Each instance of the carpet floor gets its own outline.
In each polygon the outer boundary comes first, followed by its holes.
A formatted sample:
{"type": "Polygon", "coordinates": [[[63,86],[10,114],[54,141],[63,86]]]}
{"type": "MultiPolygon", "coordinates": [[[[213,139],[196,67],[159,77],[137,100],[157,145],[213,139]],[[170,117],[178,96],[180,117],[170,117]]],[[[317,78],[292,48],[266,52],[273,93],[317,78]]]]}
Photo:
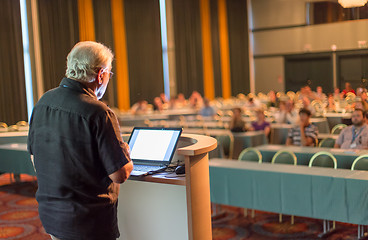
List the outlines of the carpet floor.
{"type": "MultiPolygon", "coordinates": [[[[279,223],[279,214],[256,211],[254,219],[249,215],[245,217],[242,209],[228,206],[220,206],[222,214],[212,219],[213,231],[213,240],[236,240],[255,239],[259,240],[274,239],[309,239],[319,239],[318,236],[322,231],[322,221],[320,220],[299,217],[295,217],[295,223],[290,225],[290,216],[284,216],[283,223],[279,223]]],[[[50,239],[49,235],[45,233],[39,218],[37,208],[37,203],[34,196],[37,188],[35,178],[27,175],[21,175],[22,182],[15,183],[10,181],[10,174],[4,174],[0,176],[0,239],[12,239],[39,240],[50,239]]],[[[357,239],[357,226],[350,224],[336,223],[336,230],[324,239],[339,240],[357,239]]]]}

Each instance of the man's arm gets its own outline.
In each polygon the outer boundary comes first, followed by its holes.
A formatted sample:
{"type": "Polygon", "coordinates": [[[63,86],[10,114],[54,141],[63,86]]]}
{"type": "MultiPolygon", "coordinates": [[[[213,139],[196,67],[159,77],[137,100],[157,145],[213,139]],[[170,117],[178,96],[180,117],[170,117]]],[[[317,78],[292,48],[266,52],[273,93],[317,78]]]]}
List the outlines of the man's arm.
{"type": "Polygon", "coordinates": [[[133,169],[133,165],[132,161],[130,161],[121,168],[115,172],[109,175],[109,177],[114,183],[118,183],[119,184],[123,183],[129,178],[130,174],[133,169]]]}
{"type": "Polygon", "coordinates": [[[293,142],[291,137],[288,137],[286,141],[286,145],[288,146],[292,145],[293,142]]]}
{"type": "MultiPolygon", "coordinates": [[[[133,169],[133,163],[131,160],[121,168],[113,173],[109,175],[109,177],[114,183],[118,183],[119,184],[123,183],[129,178],[130,174],[133,169]]],[[[130,150],[129,145],[125,142],[123,142],[124,146],[129,154],[130,156],[130,150]]]]}
{"type": "Polygon", "coordinates": [[[300,126],[301,138],[301,145],[304,146],[310,146],[314,144],[314,139],[312,137],[306,136],[305,131],[305,129],[303,125],[300,126]]]}

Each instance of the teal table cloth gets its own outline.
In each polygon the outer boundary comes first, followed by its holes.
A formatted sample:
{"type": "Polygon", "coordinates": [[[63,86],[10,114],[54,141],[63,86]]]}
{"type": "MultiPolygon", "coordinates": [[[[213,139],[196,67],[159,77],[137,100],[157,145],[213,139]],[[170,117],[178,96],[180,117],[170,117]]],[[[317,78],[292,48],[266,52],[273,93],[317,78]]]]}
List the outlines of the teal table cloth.
{"type": "Polygon", "coordinates": [[[30,156],[30,155],[27,151],[27,144],[21,143],[14,143],[8,144],[0,145],[0,172],[5,172],[9,173],[22,174],[36,175],[30,156]]]}
{"type": "Polygon", "coordinates": [[[4,132],[0,133],[0,145],[4,144],[15,143],[27,143],[27,141],[28,131],[21,131],[19,132],[4,132]]]}
{"type": "Polygon", "coordinates": [[[368,171],[353,171],[345,169],[335,169],[277,164],[233,161],[217,159],[210,160],[210,182],[211,200],[213,203],[285,214],[320,219],[332,220],[355,224],[368,225],[368,171]]]}

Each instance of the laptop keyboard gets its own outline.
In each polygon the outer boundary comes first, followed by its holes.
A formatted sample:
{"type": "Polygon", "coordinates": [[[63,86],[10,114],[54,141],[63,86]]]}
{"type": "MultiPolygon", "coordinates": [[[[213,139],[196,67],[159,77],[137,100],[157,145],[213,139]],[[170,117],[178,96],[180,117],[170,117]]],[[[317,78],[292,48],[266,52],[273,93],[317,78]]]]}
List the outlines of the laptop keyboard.
{"type": "Polygon", "coordinates": [[[151,171],[155,171],[159,169],[161,169],[164,167],[160,166],[144,165],[134,165],[134,166],[133,170],[136,171],[146,172],[151,171]]]}

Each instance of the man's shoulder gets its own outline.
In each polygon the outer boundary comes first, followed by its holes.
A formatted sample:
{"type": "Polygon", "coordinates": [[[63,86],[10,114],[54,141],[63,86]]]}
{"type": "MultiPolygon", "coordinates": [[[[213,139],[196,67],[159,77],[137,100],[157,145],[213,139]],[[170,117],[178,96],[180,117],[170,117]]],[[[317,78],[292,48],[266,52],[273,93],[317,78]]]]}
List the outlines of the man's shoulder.
{"type": "Polygon", "coordinates": [[[43,107],[48,107],[52,109],[59,110],[80,115],[87,118],[95,116],[107,115],[108,114],[113,114],[112,110],[104,103],[98,100],[93,98],[86,94],[81,93],[73,94],[77,92],[70,91],[66,95],[62,88],[55,88],[46,92],[40,99],[35,106],[34,109],[37,109],[43,107]]]}

